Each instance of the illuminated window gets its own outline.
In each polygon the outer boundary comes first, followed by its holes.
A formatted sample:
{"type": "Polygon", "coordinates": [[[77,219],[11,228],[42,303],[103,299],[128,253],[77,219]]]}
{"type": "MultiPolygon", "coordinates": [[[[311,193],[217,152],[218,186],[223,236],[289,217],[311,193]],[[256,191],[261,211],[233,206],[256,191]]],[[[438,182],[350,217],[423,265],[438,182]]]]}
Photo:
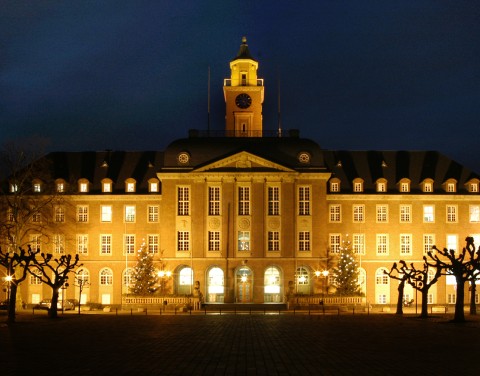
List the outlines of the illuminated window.
{"type": "Polygon", "coordinates": [[[159,191],[159,184],[158,180],[154,179],[150,179],[149,182],[149,192],[154,193],[160,192],[159,191]]]}
{"type": "Polygon", "coordinates": [[[62,193],[65,192],[66,186],[65,182],[61,181],[56,183],[56,190],[58,193],[62,193]]]}
{"type": "Polygon", "coordinates": [[[65,235],[63,234],[54,234],[53,239],[54,249],[54,253],[61,254],[63,254],[65,251],[65,235]]]}
{"type": "Polygon", "coordinates": [[[299,215],[310,215],[310,187],[302,186],[298,188],[298,201],[299,215]]]}
{"type": "Polygon", "coordinates": [[[276,216],[280,214],[280,198],[279,187],[268,187],[268,215],[274,215],[276,216]]]}
{"type": "Polygon", "coordinates": [[[10,192],[13,193],[18,192],[19,188],[18,190],[18,185],[14,183],[13,183],[11,184],[10,185],[10,192]]]}
{"type": "Polygon", "coordinates": [[[126,205],[125,208],[125,222],[135,222],[136,212],[136,207],[133,205],[126,205]]]}
{"type": "Polygon", "coordinates": [[[111,222],[112,220],[112,207],[109,205],[101,205],[101,222],[111,222]]]}
{"type": "Polygon", "coordinates": [[[88,253],[88,235],[86,234],[78,234],[76,238],[77,240],[77,254],[87,255],[88,253]]]}
{"type": "Polygon", "coordinates": [[[458,245],[458,236],[454,234],[451,234],[447,235],[447,243],[446,247],[448,250],[452,250],[457,251],[458,245]]]}
{"type": "Polygon", "coordinates": [[[433,223],[434,221],[434,206],[432,205],[424,205],[423,208],[423,222],[428,223],[433,223]]]}
{"type": "Polygon", "coordinates": [[[31,219],[33,223],[41,223],[42,221],[42,216],[40,212],[36,211],[34,211],[31,215],[31,219]]]}
{"type": "Polygon", "coordinates": [[[424,254],[426,254],[430,251],[432,250],[433,245],[435,245],[435,235],[433,234],[424,234],[423,237],[423,248],[424,254]]]}
{"type": "Polygon", "coordinates": [[[105,179],[103,180],[102,181],[102,192],[107,193],[111,193],[112,191],[112,187],[113,185],[111,179],[105,179]]]}
{"type": "Polygon", "coordinates": [[[400,188],[400,192],[405,193],[410,192],[410,183],[405,181],[406,182],[401,182],[399,188],[400,188]]]}
{"type": "Polygon", "coordinates": [[[468,186],[468,191],[474,193],[480,192],[479,191],[479,184],[477,183],[469,183],[468,186]]]}
{"type": "Polygon", "coordinates": [[[112,251],[112,235],[108,234],[104,234],[100,235],[100,245],[101,255],[110,255],[112,251]]]}
{"type": "Polygon", "coordinates": [[[403,255],[411,255],[412,253],[412,235],[410,234],[400,234],[400,254],[403,255]]]}
{"type": "Polygon", "coordinates": [[[87,193],[89,190],[89,183],[87,179],[80,179],[78,182],[78,191],[82,193],[87,193]]]}
{"type": "Polygon", "coordinates": [[[269,231],[268,234],[268,251],[279,251],[280,249],[280,232],[278,231],[269,231]]]}
{"type": "Polygon", "coordinates": [[[363,255],[364,253],[365,255],[365,235],[363,234],[353,234],[353,248],[354,253],[363,255]]]}
{"type": "Polygon", "coordinates": [[[306,286],[309,285],[309,281],[310,281],[308,270],[304,267],[298,267],[296,271],[296,276],[295,274],[297,285],[302,285],[306,286]]]}
{"type": "Polygon", "coordinates": [[[446,208],[446,221],[450,223],[454,223],[457,222],[457,206],[455,205],[447,205],[446,208]]]}
{"type": "Polygon", "coordinates": [[[55,222],[60,223],[66,222],[65,221],[65,208],[61,206],[55,206],[54,210],[54,214],[55,222]]]}
{"type": "Polygon", "coordinates": [[[333,205],[329,205],[329,220],[331,223],[340,222],[341,222],[341,205],[339,204],[331,204],[333,205]]]}
{"type": "Polygon", "coordinates": [[[376,275],[376,284],[379,285],[388,285],[389,283],[389,276],[383,272],[388,270],[385,270],[387,269],[381,268],[377,270],[376,275]]]}
{"type": "Polygon", "coordinates": [[[341,235],[339,234],[330,234],[329,237],[329,242],[330,252],[333,253],[338,253],[340,252],[341,240],[341,235]]]}
{"type": "Polygon", "coordinates": [[[335,193],[340,192],[340,183],[337,181],[331,181],[330,184],[330,192],[335,193]]]}
{"type": "Polygon", "coordinates": [[[376,251],[377,255],[388,255],[389,251],[388,242],[388,234],[377,234],[376,237],[376,251]]]}
{"type": "Polygon", "coordinates": [[[39,183],[34,183],[33,186],[33,191],[36,193],[40,193],[41,191],[41,184],[39,183]]]}
{"type": "Polygon", "coordinates": [[[208,234],[208,250],[211,251],[219,251],[220,249],[220,232],[218,231],[209,231],[208,234]]]}
{"type": "Polygon", "coordinates": [[[220,215],[220,187],[218,186],[211,186],[209,187],[208,188],[208,196],[209,204],[208,208],[209,212],[209,215],[213,216],[214,215],[216,216],[220,215]]]}
{"type": "Polygon", "coordinates": [[[250,231],[238,231],[238,250],[241,251],[250,251],[250,231]]]}
{"type": "Polygon", "coordinates": [[[387,185],[386,180],[385,182],[383,178],[381,181],[377,181],[376,186],[376,191],[379,192],[386,192],[387,190],[387,185]]]}
{"type": "Polygon", "coordinates": [[[353,222],[364,222],[365,219],[364,214],[365,210],[365,206],[363,205],[353,205],[353,222]]]}
{"type": "Polygon", "coordinates": [[[151,234],[147,236],[148,242],[148,251],[151,253],[158,253],[159,249],[159,235],[157,234],[151,234]]]}
{"type": "Polygon", "coordinates": [[[452,193],[456,192],[456,187],[455,183],[451,182],[446,184],[446,192],[452,193]]]}
{"type": "Polygon", "coordinates": [[[411,205],[400,205],[400,222],[404,223],[409,222],[411,222],[411,205]]]}
{"type": "Polygon", "coordinates": [[[364,183],[362,179],[358,178],[353,180],[353,191],[357,193],[363,192],[363,187],[364,183]]]}
{"type": "Polygon", "coordinates": [[[423,190],[425,193],[429,193],[433,192],[433,184],[430,182],[425,182],[423,186],[423,190]]]}
{"type": "Polygon", "coordinates": [[[136,190],[136,183],[135,179],[130,178],[125,181],[125,191],[128,193],[134,193],[136,190]]]}
{"type": "Polygon", "coordinates": [[[128,268],[124,270],[122,277],[123,285],[127,287],[128,288],[133,287],[134,283],[134,269],[132,268],[128,268]]]}
{"type": "Polygon", "coordinates": [[[35,268],[30,270],[31,272],[29,280],[30,285],[38,285],[42,284],[41,275],[42,277],[42,271],[37,268],[35,268]]]}
{"type": "Polygon", "coordinates": [[[469,219],[470,223],[476,223],[480,222],[480,206],[478,205],[470,205],[469,208],[469,219]]]}
{"type": "Polygon", "coordinates": [[[34,251],[39,250],[40,252],[41,248],[41,243],[40,238],[41,240],[41,235],[39,234],[33,234],[31,235],[30,236],[30,245],[32,250],[34,251]]]}

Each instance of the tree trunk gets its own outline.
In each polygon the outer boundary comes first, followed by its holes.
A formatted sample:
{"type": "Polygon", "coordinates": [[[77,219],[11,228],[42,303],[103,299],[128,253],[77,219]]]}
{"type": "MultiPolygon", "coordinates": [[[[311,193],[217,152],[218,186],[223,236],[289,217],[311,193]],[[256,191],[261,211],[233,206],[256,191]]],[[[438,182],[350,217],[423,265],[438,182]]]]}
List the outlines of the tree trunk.
{"type": "Polygon", "coordinates": [[[464,307],[464,282],[462,278],[456,276],[456,290],[457,288],[456,294],[457,292],[455,307],[455,312],[453,321],[456,322],[465,322],[464,307]]]}
{"type": "Polygon", "coordinates": [[[48,311],[48,316],[51,318],[57,318],[58,316],[57,304],[58,302],[58,290],[54,288],[53,291],[50,309],[48,311]]]}
{"type": "Polygon", "coordinates": [[[428,288],[421,290],[422,303],[421,304],[421,311],[420,318],[428,318],[428,288]]]}
{"type": "Polygon", "coordinates": [[[9,292],[10,296],[9,295],[8,315],[7,322],[10,323],[15,323],[16,317],[16,306],[17,288],[17,284],[15,283],[11,283],[9,292]]]}
{"type": "Polygon", "coordinates": [[[396,314],[401,315],[403,314],[403,306],[404,290],[405,280],[401,280],[398,287],[398,297],[397,301],[396,314]]]}
{"type": "Polygon", "coordinates": [[[476,293],[476,288],[475,279],[472,279],[471,283],[470,300],[470,315],[475,315],[477,314],[476,309],[475,297],[476,293]]]}

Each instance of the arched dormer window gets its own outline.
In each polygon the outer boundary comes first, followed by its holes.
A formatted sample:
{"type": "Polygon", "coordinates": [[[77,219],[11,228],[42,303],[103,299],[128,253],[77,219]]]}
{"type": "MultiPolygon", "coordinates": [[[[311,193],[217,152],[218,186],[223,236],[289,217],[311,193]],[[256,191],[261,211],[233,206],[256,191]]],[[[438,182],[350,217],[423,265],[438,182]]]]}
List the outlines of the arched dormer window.
{"type": "Polygon", "coordinates": [[[160,188],[160,184],[158,179],[154,178],[152,178],[148,180],[148,188],[150,193],[159,193],[160,188]]]}
{"type": "Polygon", "coordinates": [[[479,191],[479,186],[480,180],[476,178],[473,178],[466,182],[466,185],[465,183],[468,192],[471,193],[478,193],[479,191]]]}
{"type": "Polygon", "coordinates": [[[364,180],[361,178],[355,178],[353,181],[353,192],[363,192],[364,190],[364,180]]]}
{"type": "Polygon", "coordinates": [[[332,178],[329,183],[330,192],[334,193],[339,192],[340,192],[341,184],[340,179],[336,178],[332,178]]]}
{"type": "Polygon", "coordinates": [[[136,192],[136,180],[132,178],[129,178],[125,180],[125,192],[130,193],[132,193],[136,192]]]}
{"type": "Polygon", "coordinates": [[[67,186],[66,181],[63,179],[56,179],[55,182],[55,191],[58,193],[62,193],[66,192],[67,186]]]}
{"type": "Polygon", "coordinates": [[[422,192],[427,193],[432,193],[433,191],[433,183],[434,183],[433,179],[427,178],[428,179],[424,179],[420,184],[420,185],[422,192]]]}
{"type": "Polygon", "coordinates": [[[387,180],[383,178],[379,178],[381,179],[377,179],[376,184],[376,191],[379,192],[387,192],[387,180]]]}
{"type": "Polygon", "coordinates": [[[34,193],[41,193],[43,190],[43,182],[39,179],[33,179],[32,184],[32,189],[34,193]]]}
{"type": "Polygon", "coordinates": [[[457,182],[455,179],[451,178],[449,179],[447,179],[442,185],[443,188],[445,192],[450,193],[455,193],[457,190],[457,182]]]}
{"type": "Polygon", "coordinates": [[[113,182],[112,180],[108,178],[105,178],[101,180],[101,188],[103,193],[111,193],[113,189],[113,182]]]}
{"type": "Polygon", "coordinates": [[[78,192],[83,193],[88,193],[90,188],[90,182],[87,180],[89,179],[82,178],[78,180],[78,192]]]}
{"type": "Polygon", "coordinates": [[[398,185],[398,189],[400,193],[406,193],[410,192],[411,183],[410,179],[406,178],[402,178],[399,182],[398,185]]]}

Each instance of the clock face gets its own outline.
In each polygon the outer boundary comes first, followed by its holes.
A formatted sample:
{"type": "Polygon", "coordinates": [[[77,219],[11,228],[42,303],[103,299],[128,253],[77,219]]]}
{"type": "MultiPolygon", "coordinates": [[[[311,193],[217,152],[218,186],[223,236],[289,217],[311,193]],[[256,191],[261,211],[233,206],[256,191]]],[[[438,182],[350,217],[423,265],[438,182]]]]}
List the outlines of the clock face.
{"type": "Polygon", "coordinates": [[[235,100],[236,105],[240,108],[245,109],[251,106],[252,100],[250,96],[248,94],[242,93],[237,96],[235,100]]]}

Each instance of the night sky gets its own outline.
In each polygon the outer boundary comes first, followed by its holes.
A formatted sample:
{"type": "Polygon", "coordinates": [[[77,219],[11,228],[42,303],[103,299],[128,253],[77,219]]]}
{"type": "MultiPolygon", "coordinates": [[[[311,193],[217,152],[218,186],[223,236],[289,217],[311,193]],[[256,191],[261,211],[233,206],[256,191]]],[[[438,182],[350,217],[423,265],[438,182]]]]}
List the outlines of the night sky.
{"type": "Polygon", "coordinates": [[[278,122],[278,87],[281,94],[281,122],[283,129],[299,129],[302,137],[315,139],[324,149],[375,150],[438,150],[480,173],[480,1],[405,0],[399,1],[378,0],[256,1],[201,0],[101,1],[0,0],[0,144],[8,141],[45,143],[47,151],[126,150],[162,150],[176,138],[186,137],[190,128],[207,129],[208,73],[210,68],[211,102],[211,129],[224,130],[223,79],[230,77],[229,62],[237,55],[242,36],[246,36],[251,54],[259,63],[259,77],[265,78],[264,129],[276,130],[278,122]]]}

